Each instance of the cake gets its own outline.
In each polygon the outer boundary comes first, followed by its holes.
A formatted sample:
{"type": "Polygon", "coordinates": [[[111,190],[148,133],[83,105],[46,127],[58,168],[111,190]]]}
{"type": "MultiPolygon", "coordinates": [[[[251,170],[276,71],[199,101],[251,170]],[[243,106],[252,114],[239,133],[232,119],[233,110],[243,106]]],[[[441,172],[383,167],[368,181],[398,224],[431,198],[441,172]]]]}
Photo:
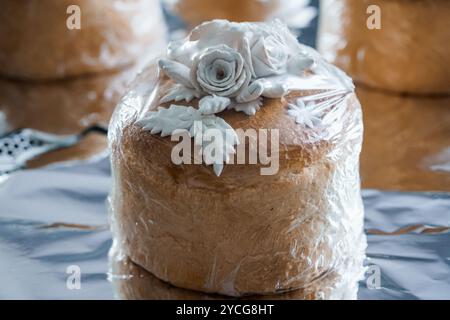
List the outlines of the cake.
{"type": "Polygon", "coordinates": [[[113,70],[132,64],[141,56],[161,44],[160,38],[165,37],[165,27],[158,0],[3,0],[0,4],[0,75],[12,78],[32,80],[43,80],[56,79],[113,70]],[[79,14],[80,19],[76,20],[74,15],[79,14]],[[75,28],[78,20],[80,29],[75,28]]]}
{"type": "MultiPolygon", "coordinates": [[[[18,129],[29,128],[45,132],[62,135],[78,134],[89,127],[97,124],[106,128],[114,108],[125,92],[128,84],[133,79],[140,68],[136,65],[117,72],[106,73],[93,76],[79,77],[59,81],[41,82],[25,82],[6,79],[0,79],[0,116],[3,116],[9,131],[18,129]]],[[[73,147],[52,152],[33,160],[27,164],[31,167],[40,166],[57,161],[79,159],[83,159],[107,150],[107,136],[96,134],[87,135],[80,143],[73,147]]]]}
{"type": "Polygon", "coordinates": [[[126,91],[128,83],[132,81],[139,69],[132,67],[120,71],[93,76],[68,79],[62,81],[42,82],[24,82],[7,79],[0,79],[0,109],[5,115],[12,129],[25,128],[31,128],[55,134],[72,134],[77,133],[94,124],[102,124],[107,125],[116,105],[126,91]]]}
{"type": "Polygon", "coordinates": [[[180,16],[188,25],[193,27],[205,21],[208,21],[212,19],[226,19],[237,22],[252,21],[263,21],[271,15],[279,6],[280,0],[268,0],[266,1],[254,0],[184,0],[164,0],[170,4],[173,11],[180,16]]]}
{"type": "Polygon", "coordinates": [[[413,94],[430,95],[441,95],[450,93],[450,27],[450,1],[443,0],[322,0],[318,44],[319,51],[326,59],[335,64],[350,74],[356,82],[375,88],[389,91],[413,94]]]}
{"type": "Polygon", "coordinates": [[[150,68],[141,73],[114,113],[109,132],[113,178],[113,188],[110,196],[111,222],[115,245],[132,261],[161,280],[181,288],[238,297],[250,295],[272,295],[307,287],[330,274],[345,274],[349,260],[355,259],[361,271],[366,242],[363,230],[363,214],[358,167],[363,131],[361,109],[351,80],[342,71],[327,63],[312,49],[300,44],[282,22],[262,23],[233,23],[223,20],[215,20],[196,27],[188,38],[169,44],[167,58],[159,60],[159,69],[150,68]],[[188,134],[181,164],[173,156],[180,144],[173,140],[179,135],[188,134]],[[248,138],[240,134],[253,132],[259,135],[248,138]],[[255,162],[250,159],[257,149],[259,154],[255,162]]]}
{"type": "Polygon", "coordinates": [[[411,192],[436,191],[450,191],[450,177],[448,164],[450,159],[449,147],[450,127],[450,97],[423,97],[395,95],[367,88],[358,87],[356,92],[364,108],[364,144],[361,156],[361,175],[364,188],[411,192]]]}

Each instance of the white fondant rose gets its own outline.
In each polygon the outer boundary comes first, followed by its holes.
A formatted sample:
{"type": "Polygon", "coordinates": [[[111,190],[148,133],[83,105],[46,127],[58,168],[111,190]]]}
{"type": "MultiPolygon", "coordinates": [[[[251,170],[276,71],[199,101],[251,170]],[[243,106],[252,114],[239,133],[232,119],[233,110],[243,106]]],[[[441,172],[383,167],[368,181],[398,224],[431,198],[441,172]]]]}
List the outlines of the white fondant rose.
{"type": "Polygon", "coordinates": [[[265,77],[273,75],[277,75],[285,73],[289,56],[288,50],[286,46],[282,41],[271,35],[271,36],[259,38],[253,46],[251,50],[251,54],[254,71],[257,78],[265,77]]]}
{"type": "Polygon", "coordinates": [[[200,91],[209,94],[225,97],[236,97],[243,89],[247,87],[251,79],[251,72],[249,67],[240,53],[234,49],[226,45],[218,45],[206,49],[199,53],[194,59],[191,71],[191,81],[195,88],[200,91]]]}

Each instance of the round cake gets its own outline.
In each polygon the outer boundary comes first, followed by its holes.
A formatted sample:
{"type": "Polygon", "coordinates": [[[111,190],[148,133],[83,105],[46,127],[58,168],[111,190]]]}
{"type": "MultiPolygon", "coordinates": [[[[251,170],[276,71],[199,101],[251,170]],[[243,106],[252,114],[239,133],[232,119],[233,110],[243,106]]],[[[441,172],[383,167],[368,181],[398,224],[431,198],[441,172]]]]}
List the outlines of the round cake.
{"type": "Polygon", "coordinates": [[[25,82],[6,79],[0,79],[0,109],[5,115],[11,129],[30,128],[57,134],[72,134],[77,133],[94,124],[108,124],[115,107],[125,92],[128,84],[134,79],[139,69],[133,66],[117,72],[107,73],[94,76],[80,77],[61,81],[41,82],[25,82]]]}
{"type": "Polygon", "coordinates": [[[55,79],[116,69],[133,63],[141,56],[161,44],[160,38],[165,37],[165,27],[158,0],[3,0],[0,4],[0,74],[7,77],[34,80],[55,79]]]}
{"type": "MultiPolygon", "coordinates": [[[[25,128],[29,128],[60,135],[77,134],[94,125],[100,125],[106,127],[109,122],[112,112],[126,90],[128,84],[140,69],[138,64],[117,72],[106,73],[93,76],[79,77],[59,81],[41,82],[29,82],[6,79],[0,79],[0,129],[3,117],[8,131],[25,128]]],[[[105,135],[91,134],[82,139],[76,146],[51,152],[32,160],[26,164],[30,167],[36,167],[59,161],[88,158],[107,149],[107,140],[105,135]]]]}
{"type": "Polygon", "coordinates": [[[390,91],[414,94],[450,94],[450,20],[450,2],[444,0],[321,0],[320,26],[318,42],[319,51],[326,59],[335,64],[351,75],[355,81],[371,87],[390,91]]]}
{"type": "Polygon", "coordinates": [[[260,294],[270,295],[307,287],[331,273],[345,273],[348,260],[356,258],[361,269],[366,244],[363,229],[363,214],[358,167],[362,138],[362,115],[352,82],[343,72],[327,63],[311,48],[301,45],[281,22],[269,23],[233,23],[223,20],[215,20],[196,27],[187,39],[170,43],[167,58],[159,61],[159,73],[150,68],[142,73],[114,113],[109,132],[114,185],[111,195],[111,221],[115,244],[132,261],[162,280],[181,288],[233,296],[260,294]],[[176,151],[180,146],[178,135],[188,135],[182,152],[176,151]],[[182,154],[182,161],[176,157],[182,154]]]}
{"type": "Polygon", "coordinates": [[[273,13],[278,8],[280,0],[268,0],[264,1],[256,0],[174,0],[165,0],[171,5],[171,9],[185,21],[189,25],[193,27],[205,21],[213,19],[227,19],[231,21],[241,22],[248,21],[263,21],[273,13]]]}

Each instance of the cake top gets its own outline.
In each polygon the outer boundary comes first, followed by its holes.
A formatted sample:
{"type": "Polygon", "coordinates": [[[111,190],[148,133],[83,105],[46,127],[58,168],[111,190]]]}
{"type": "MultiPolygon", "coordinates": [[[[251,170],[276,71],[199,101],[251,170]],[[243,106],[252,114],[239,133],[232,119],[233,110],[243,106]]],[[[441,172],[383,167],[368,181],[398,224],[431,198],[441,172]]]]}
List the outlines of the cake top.
{"type": "Polygon", "coordinates": [[[271,100],[283,101],[286,97],[290,96],[285,114],[292,119],[297,131],[312,129],[316,126],[320,126],[324,115],[330,108],[339,104],[354,88],[352,81],[340,70],[324,61],[315,50],[299,43],[295,37],[283,23],[276,21],[269,23],[236,23],[223,20],[215,20],[196,27],[186,39],[172,42],[168,46],[167,58],[159,60],[160,82],[152,93],[151,106],[142,112],[137,122],[139,126],[153,135],[174,136],[184,131],[194,139],[194,143],[203,146],[202,156],[205,164],[213,165],[216,175],[220,175],[225,163],[229,162],[240,140],[235,128],[225,120],[231,118],[224,115],[232,111],[245,114],[249,118],[254,117],[265,105],[281,105],[282,103],[267,103],[271,100]],[[205,140],[209,129],[219,134],[205,140]],[[304,92],[310,92],[306,98],[304,92]]]}

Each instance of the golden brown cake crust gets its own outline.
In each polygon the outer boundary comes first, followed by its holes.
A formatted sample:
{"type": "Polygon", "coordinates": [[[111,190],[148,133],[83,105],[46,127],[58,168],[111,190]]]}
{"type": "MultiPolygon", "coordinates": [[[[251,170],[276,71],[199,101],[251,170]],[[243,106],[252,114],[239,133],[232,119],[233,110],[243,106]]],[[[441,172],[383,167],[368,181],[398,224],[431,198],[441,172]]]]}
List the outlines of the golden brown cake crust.
{"type": "Polygon", "coordinates": [[[321,18],[318,45],[319,50],[324,57],[350,74],[356,81],[372,87],[390,91],[414,94],[450,94],[450,25],[450,1],[442,0],[417,0],[413,1],[397,0],[321,0],[321,18]],[[367,8],[371,5],[379,5],[381,16],[381,29],[370,30],[366,25],[368,17],[367,8]]]}
{"type": "Polygon", "coordinates": [[[225,19],[238,22],[255,21],[264,21],[272,12],[278,8],[279,4],[278,0],[261,1],[257,0],[222,0],[218,1],[204,0],[177,0],[174,7],[176,13],[180,15],[183,20],[191,26],[195,26],[205,21],[208,21],[214,19],[225,19]]]}
{"type": "Polygon", "coordinates": [[[116,69],[133,63],[142,55],[152,48],[153,43],[160,44],[159,38],[164,37],[165,31],[158,0],[2,0],[0,4],[0,75],[15,78],[34,80],[54,79],[93,73],[116,69]],[[78,5],[81,11],[81,30],[69,30],[66,25],[66,21],[69,17],[66,11],[70,5],[78,5]],[[133,21],[145,19],[138,29],[133,25],[133,21]]]}

